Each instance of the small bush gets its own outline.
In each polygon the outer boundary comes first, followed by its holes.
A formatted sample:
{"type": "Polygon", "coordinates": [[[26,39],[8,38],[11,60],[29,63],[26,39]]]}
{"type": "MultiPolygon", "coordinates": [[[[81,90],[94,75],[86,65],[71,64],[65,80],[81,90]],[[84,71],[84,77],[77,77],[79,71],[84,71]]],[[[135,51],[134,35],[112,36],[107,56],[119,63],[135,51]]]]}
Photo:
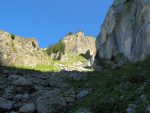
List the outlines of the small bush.
{"type": "Polygon", "coordinates": [[[47,54],[50,55],[53,53],[58,53],[56,52],[64,53],[65,49],[65,44],[63,40],[60,40],[57,44],[51,45],[50,45],[46,51],[47,54]]]}
{"type": "Polygon", "coordinates": [[[65,36],[74,35],[72,34],[74,33],[70,32],[65,36]]]}
{"type": "Polygon", "coordinates": [[[13,40],[14,40],[16,36],[13,34],[11,34],[12,41],[13,40]]]}

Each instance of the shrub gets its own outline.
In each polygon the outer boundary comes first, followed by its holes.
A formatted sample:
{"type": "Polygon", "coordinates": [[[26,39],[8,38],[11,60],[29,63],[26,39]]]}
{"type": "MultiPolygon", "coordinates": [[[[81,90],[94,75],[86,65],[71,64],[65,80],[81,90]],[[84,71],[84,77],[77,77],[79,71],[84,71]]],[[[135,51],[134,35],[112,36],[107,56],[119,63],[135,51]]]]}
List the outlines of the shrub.
{"type": "Polygon", "coordinates": [[[52,45],[50,45],[46,51],[47,54],[50,55],[53,53],[58,53],[56,52],[64,53],[65,49],[65,44],[63,40],[61,40],[57,43],[52,45]]]}
{"type": "Polygon", "coordinates": [[[16,36],[13,34],[11,34],[12,41],[13,40],[14,40],[16,36]]]}
{"type": "Polygon", "coordinates": [[[70,32],[65,36],[74,35],[72,34],[74,33],[70,32]]]}

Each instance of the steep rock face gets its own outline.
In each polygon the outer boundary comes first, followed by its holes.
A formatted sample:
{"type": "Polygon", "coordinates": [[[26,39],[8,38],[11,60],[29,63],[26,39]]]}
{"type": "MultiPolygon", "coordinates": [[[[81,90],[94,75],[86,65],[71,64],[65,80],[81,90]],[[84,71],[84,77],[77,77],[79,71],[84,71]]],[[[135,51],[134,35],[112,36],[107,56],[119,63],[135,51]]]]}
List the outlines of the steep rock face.
{"type": "Polygon", "coordinates": [[[98,58],[103,59],[111,59],[111,58],[120,54],[124,55],[129,61],[134,62],[140,61],[145,59],[146,57],[150,56],[150,0],[114,0],[113,4],[110,8],[108,13],[102,26],[101,31],[96,41],[96,45],[98,58]]]}
{"type": "Polygon", "coordinates": [[[64,39],[65,45],[66,45],[65,50],[65,52],[70,52],[70,51],[76,54],[84,54],[89,53],[91,55],[95,55],[96,51],[95,42],[95,38],[91,36],[85,36],[83,32],[78,32],[78,33],[66,36],[64,39]]]}
{"type": "Polygon", "coordinates": [[[67,36],[62,39],[63,42],[65,46],[65,49],[62,55],[62,52],[59,52],[50,54],[51,59],[59,60],[66,61],[64,60],[69,60],[69,58],[68,58],[70,54],[73,55],[83,55],[83,56],[88,58],[86,59],[89,59],[95,56],[96,53],[95,38],[91,36],[85,36],[83,32],[79,32],[75,34],[71,34],[73,33],[67,35],[67,36]]]}
{"type": "Polygon", "coordinates": [[[49,57],[40,49],[38,47],[37,41],[35,39],[29,38],[22,38],[18,36],[15,36],[6,32],[2,31],[0,31],[0,65],[7,66],[35,66],[39,64],[48,64],[49,57]]]}

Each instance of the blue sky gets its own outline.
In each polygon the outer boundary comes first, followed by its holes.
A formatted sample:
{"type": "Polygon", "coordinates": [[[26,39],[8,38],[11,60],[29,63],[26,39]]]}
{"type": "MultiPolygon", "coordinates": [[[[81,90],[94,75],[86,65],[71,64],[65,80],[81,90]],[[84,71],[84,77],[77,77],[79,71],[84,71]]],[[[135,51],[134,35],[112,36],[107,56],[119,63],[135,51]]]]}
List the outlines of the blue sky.
{"type": "Polygon", "coordinates": [[[39,43],[40,47],[46,47],[50,44],[56,43],[57,41],[61,39],[69,32],[77,32],[81,30],[83,30],[87,36],[88,35],[97,36],[100,30],[101,25],[103,22],[106,14],[110,5],[112,4],[113,0],[0,0],[1,5],[0,12],[0,29],[24,37],[32,37],[37,38],[37,39],[39,43]]]}

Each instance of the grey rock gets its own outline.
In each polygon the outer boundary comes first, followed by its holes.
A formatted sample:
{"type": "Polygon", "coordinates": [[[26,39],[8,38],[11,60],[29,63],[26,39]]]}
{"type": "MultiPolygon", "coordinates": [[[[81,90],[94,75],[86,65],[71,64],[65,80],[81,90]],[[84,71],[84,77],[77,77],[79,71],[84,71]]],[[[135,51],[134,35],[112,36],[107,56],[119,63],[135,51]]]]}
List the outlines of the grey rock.
{"type": "Polygon", "coordinates": [[[21,77],[19,75],[15,74],[10,74],[8,78],[8,79],[13,80],[19,79],[21,77]]]}
{"type": "Polygon", "coordinates": [[[28,104],[24,104],[19,110],[20,113],[33,113],[35,110],[35,105],[32,103],[26,103],[28,104]]]}
{"type": "Polygon", "coordinates": [[[11,94],[15,91],[14,86],[8,86],[8,87],[4,89],[4,92],[3,97],[4,97],[8,99],[13,97],[13,94],[11,94]]]}
{"type": "Polygon", "coordinates": [[[149,7],[150,1],[148,0],[126,0],[125,2],[122,0],[114,0],[114,1],[112,5],[109,10],[101,29],[101,31],[99,35],[96,40],[97,56],[100,59],[106,59],[110,60],[114,57],[121,54],[130,61],[133,62],[141,61],[150,56],[150,37],[149,39],[150,31],[150,23],[149,25],[150,17],[150,5],[149,7]]]}
{"type": "Polygon", "coordinates": [[[82,98],[89,94],[89,91],[87,90],[82,90],[78,93],[77,97],[80,98],[82,98]]]}
{"type": "Polygon", "coordinates": [[[40,85],[34,85],[35,90],[40,90],[44,89],[44,87],[40,85]]]}
{"type": "Polygon", "coordinates": [[[145,113],[150,113],[150,105],[148,105],[145,110],[145,113]]]}
{"type": "Polygon", "coordinates": [[[127,113],[134,113],[136,108],[136,105],[134,104],[129,104],[127,109],[126,110],[127,113]]]}
{"type": "Polygon", "coordinates": [[[28,97],[30,97],[28,93],[24,94],[19,94],[15,96],[15,99],[18,100],[26,100],[30,98],[28,97]]]}
{"type": "Polygon", "coordinates": [[[119,97],[120,100],[124,100],[125,96],[124,98],[124,95],[123,95],[119,97]]]}
{"type": "Polygon", "coordinates": [[[75,98],[71,97],[66,97],[65,100],[67,103],[74,103],[75,102],[75,98]]]}
{"type": "Polygon", "coordinates": [[[14,109],[19,109],[23,104],[23,102],[21,101],[14,104],[14,109]]]}
{"type": "Polygon", "coordinates": [[[75,100],[76,96],[74,91],[75,90],[71,89],[67,91],[66,90],[64,94],[64,98],[67,103],[67,104],[71,104],[75,102],[75,100]]]}
{"type": "Polygon", "coordinates": [[[81,108],[83,109],[80,109],[74,113],[93,113],[86,108],[81,108]]]}
{"type": "Polygon", "coordinates": [[[27,78],[26,80],[25,78],[20,76],[18,79],[13,81],[13,84],[17,86],[31,86],[32,85],[31,80],[30,82],[27,78]]]}
{"type": "Polygon", "coordinates": [[[60,111],[58,110],[63,111],[67,105],[64,98],[58,95],[60,92],[58,90],[54,90],[52,91],[46,91],[41,94],[41,96],[38,96],[37,101],[36,99],[36,103],[37,111],[40,113],[52,113],[58,111],[56,112],[60,111]]]}
{"type": "Polygon", "coordinates": [[[18,113],[20,112],[12,111],[10,112],[8,113],[18,113]]]}
{"type": "Polygon", "coordinates": [[[70,75],[74,80],[80,80],[81,79],[81,75],[75,72],[70,75]]]}
{"type": "Polygon", "coordinates": [[[144,94],[140,96],[140,98],[142,101],[146,101],[147,100],[147,96],[144,94]]]}
{"type": "Polygon", "coordinates": [[[5,98],[0,97],[0,109],[8,111],[12,109],[14,104],[14,101],[10,101],[5,99],[5,98]]]}
{"type": "Polygon", "coordinates": [[[8,74],[10,72],[7,70],[3,70],[3,73],[8,74]]]}
{"type": "Polygon", "coordinates": [[[86,73],[81,72],[83,73],[78,72],[74,72],[69,75],[69,76],[75,80],[81,80],[81,79],[86,77],[86,73]]]}
{"type": "Polygon", "coordinates": [[[94,63],[93,66],[94,69],[98,71],[101,71],[103,69],[100,65],[96,65],[96,63],[94,63]]]}

